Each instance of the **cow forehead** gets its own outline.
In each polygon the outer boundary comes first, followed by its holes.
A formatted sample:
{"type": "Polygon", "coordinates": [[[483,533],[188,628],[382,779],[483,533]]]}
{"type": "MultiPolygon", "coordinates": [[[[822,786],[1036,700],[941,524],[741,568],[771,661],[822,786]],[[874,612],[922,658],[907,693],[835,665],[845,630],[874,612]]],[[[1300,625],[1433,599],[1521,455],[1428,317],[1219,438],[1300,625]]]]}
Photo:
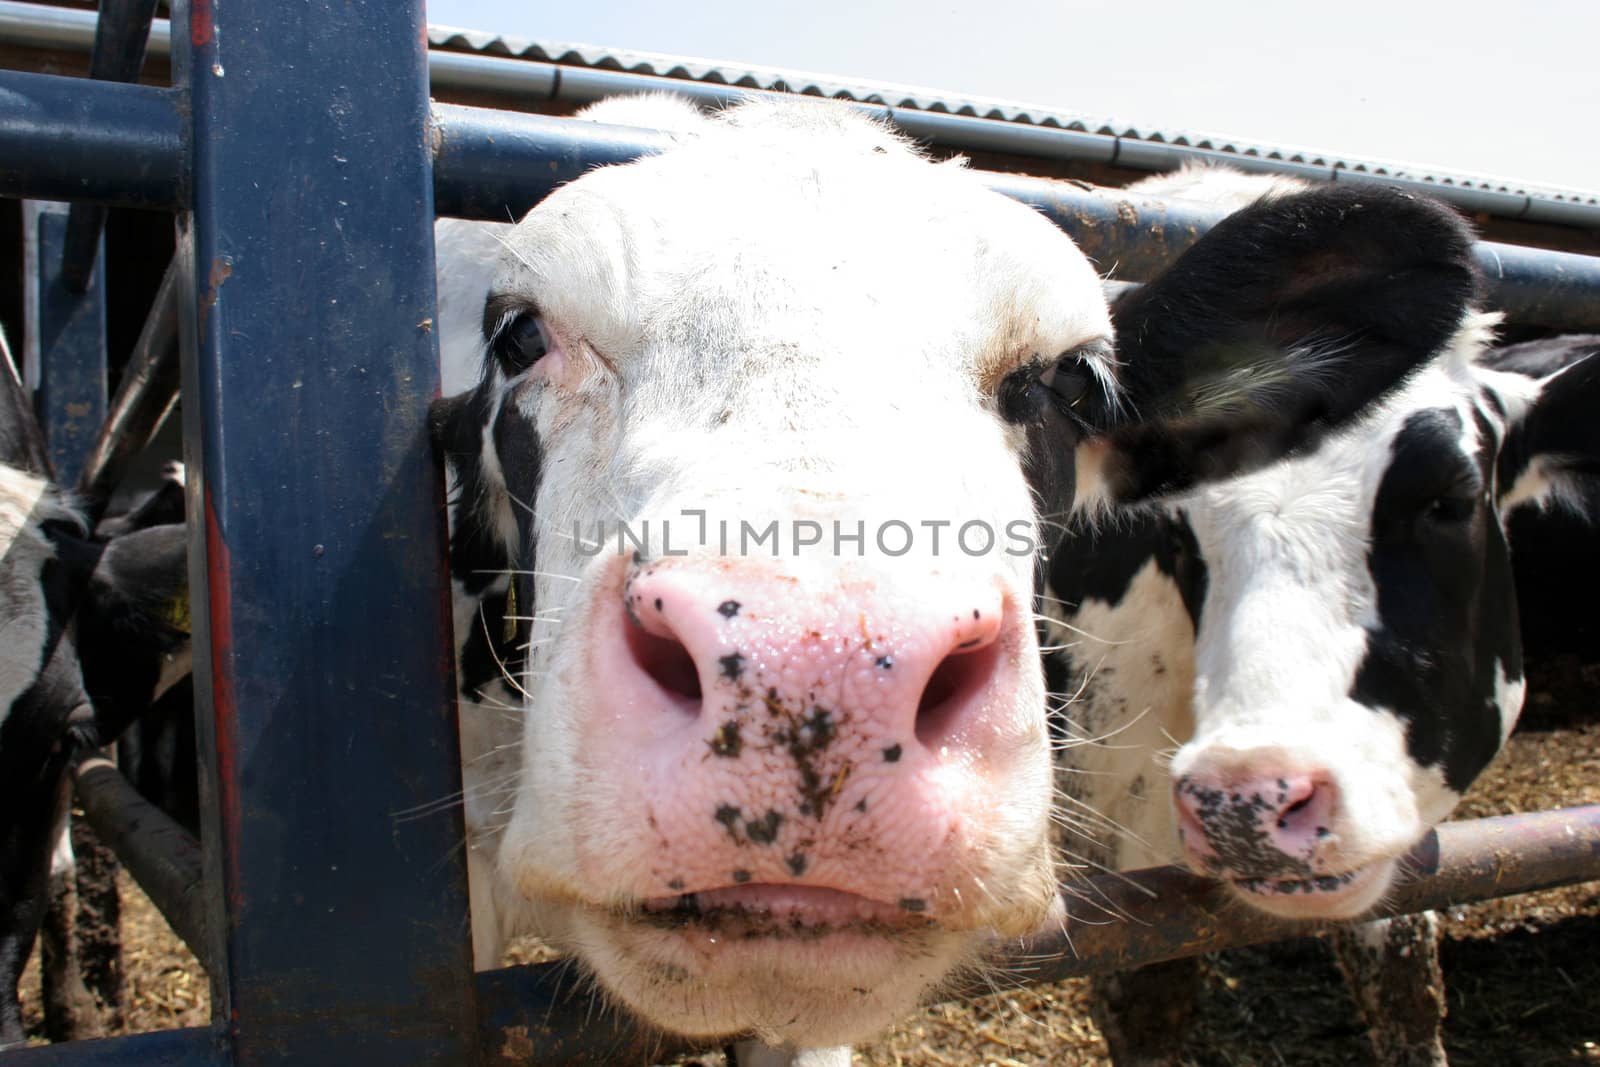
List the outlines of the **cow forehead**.
{"type": "Polygon", "coordinates": [[[966,366],[984,380],[1037,353],[1051,356],[1111,331],[1094,270],[1070,240],[1039,215],[989,190],[961,166],[930,163],[865,118],[835,116],[821,124],[716,125],[657,156],[593,172],[549,197],[514,229],[497,290],[524,295],[548,318],[618,362],[654,344],[686,349],[685,358],[737,350],[745,355],[771,348],[818,358],[846,353],[859,370],[916,359],[966,366]]]}

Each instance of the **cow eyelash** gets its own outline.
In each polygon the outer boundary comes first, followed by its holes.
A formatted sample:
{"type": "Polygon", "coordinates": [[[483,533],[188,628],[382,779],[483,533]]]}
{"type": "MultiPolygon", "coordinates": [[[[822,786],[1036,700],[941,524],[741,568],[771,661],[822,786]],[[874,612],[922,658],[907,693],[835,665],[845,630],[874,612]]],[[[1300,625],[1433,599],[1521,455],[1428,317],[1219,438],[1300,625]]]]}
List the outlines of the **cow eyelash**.
{"type": "Polygon", "coordinates": [[[550,339],[542,320],[536,311],[529,309],[507,314],[502,317],[489,339],[489,348],[508,376],[514,376],[529,369],[551,349],[550,339]]]}
{"type": "Polygon", "coordinates": [[[1001,383],[997,396],[1002,416],[1009,422],[1020,424],[1036,422],[1050,410],[1067,419],[1085,433],[1091,429],[1081,410],[1086,400],[1097,385],[1097,377],[1089,362],[1093,357],[1109,361],[1111,357],[1110,341],[1096,340],[1076,347],[1049,361],[1037,359],[1009,374],[1001,383]]]}

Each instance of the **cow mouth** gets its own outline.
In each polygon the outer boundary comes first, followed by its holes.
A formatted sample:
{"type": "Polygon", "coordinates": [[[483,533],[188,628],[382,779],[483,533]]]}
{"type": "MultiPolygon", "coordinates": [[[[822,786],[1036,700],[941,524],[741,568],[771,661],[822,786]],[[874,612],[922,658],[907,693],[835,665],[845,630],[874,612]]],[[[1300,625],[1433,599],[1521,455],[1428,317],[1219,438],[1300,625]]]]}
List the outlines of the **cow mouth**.
{"type": "Polygon", "coordinates": [[[893,905],[841,890],[776,884],[747,884],[645,899],[630,916],[633,922],[662,930],[721,935],[731,940],[778,939],[815,939],[839,933],[890,935],[933,925],[932,920],[918,913],[911,901],[893,905]]]}
{"type": "Polygon", "coordinates": [[[1391,861],[1378,861],[1339,873],[1280,879],[1228,877],[1228,883],[1242,897],[1259,908],[1281,916],[1311,918],[1349,918],[1369,908],[1388,886],[1395,864],[1391,861]]]}

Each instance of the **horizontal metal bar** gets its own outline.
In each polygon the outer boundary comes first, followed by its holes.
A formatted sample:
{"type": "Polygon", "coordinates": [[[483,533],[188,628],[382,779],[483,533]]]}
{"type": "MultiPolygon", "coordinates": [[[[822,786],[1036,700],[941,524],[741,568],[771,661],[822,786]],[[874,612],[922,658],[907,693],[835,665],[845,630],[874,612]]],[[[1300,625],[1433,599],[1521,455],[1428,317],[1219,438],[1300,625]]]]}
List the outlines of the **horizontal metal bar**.
{"type": "MultiPolygon", "coordinates": [[[[1422,181],[1374,175],[1359,166],[1410,166],[1373,161],[1306,163],[1293,156],[1319,156],[1313,151],[1288,148],[1263,154],[1218,150],[1133,136],[1074,130],[1039,123],[861,103],[864,109],[889,116],[911,134],[945,148],[963,151],[993,151],[1033,158],[1102,162],[1133,170],[1165,171],[1189,162],[1220,162],[1246,170],[1292,175],[1315,180],[1393,180],[1412,183],[1419,189],[1471,211],[1486,211],[1499,217],[1581,228],[1600,227],[1600,204],[1526,193],[1509,188],[1484,188],[1466,174],[1457,181],[1422,181]]],[[[469,52],[434,50],[428,56],[431,87],[438,95],[453,91],[496,94],[521,103],[550,102],[578,105],[621,93],[667,91],[688,97],[705,106],[722,106],[753,95],[776,95],[770,90],[747,89],[737,85],[469,52]]],[[[0,42],[38,48],[88,51],[94,33],[93,13],[0,0],[0,42]]],[[[170,55],[170,23],[157,19],[150,35],[150,54],[162,59],[170,55]]]]}
{"type": "MultiPolygon", "coordinates": [[[[1175,866],[1088,876],[1062,887],[1069,920],[1064,928],[1007,945],[996,960],[1008,977],[1026,983],[1052,982],[1075,976],[1125,970],[1157,962],[1318,932],[1326,925],[1284,921],[1236,904],[1220,884],[1175,866]]],[[[1408,861],[1414,877],[1392,891],[1380,915],[1406,914],[1600,879],[1600,805],[1445,824],[1429,835],[1408,861]]],[[[583,1065],[654,1063],[655,1058],[693,1049],[689,1044],[665,1039],[616,1012],[595,1013],[587,982],[565,961],[479,973],[477,983],[483,1062],[583,1065]]],[[[993,991],[994,983],[985,979],[959,992],[969,997],[993,991]]]]}
{"type": "MultiPolygon", "coordinates": [[[[137,80],[144,61],[156,0],[102,0],[97,21],[89,74],[92,79],[111,82],[132,82],[137,80]]],[[[105,205],[78,203],[73,205],[67,222],[62,273],[63,282],[77,293],[87,291],[98,255],[107,215],[105,205]]]]}
{"type": "MultiPolygon", "coordinates": [[[[1005,954],[1009,972],[1028,982],[1049,982],[1072,976],[1125,970],[1162,961],[1317,932],[1319,925],[1281,920],[1232,903],[1224,886],[1181,869],[1170,867],[1086,878],[1063,889],[1069,917],[1065,929],[1029,938],[1005,954]]],[[[1600,804],[1580,807],[1443,824],[1413,852],[1408,865],[1415,874],[1391,892],[1377,915],[1407,914],[1600,879],[1600,804]]]]}
{"type": "Polygon", "coordinates": [[[98,756],[84,760],[75,771],[75,788],[86,817],[98,837],[112,849],[176,933],[206,967],[205,894],[200,844],[182,827],[137,792],[112,762],[98,756]]]}
{"type": "MultiPolygon", "coordinates": [[[[178,208],[187,195],[176,99],[164,90],[0,71],[0,195],[89,200],[135,206],[178,208]]],[[[659,150],[672,139],[659,132],[452,105],[433,108],[436,205],[441,214],[503,220],[519,216],[551,190],[591,169],[659,150]]],[[[1220,217],[1222,212],[1173,200],[1131,199],[1065,182],[1003,174],[988,174],[991,187],[1038,208],[1070,234],[1100,268],[1121,280],[1145,280],[1174,258],[1220,217]]],[[[1478,257],[1491,284],[1490,303],[1514,321],[1565,330],[1600,330],[1600,258],[1481,242],[1478,257]]]]}
{"type": "Polygon", "coordinates": [[[121,382],[79,478],[78,490],[98,512],[109,499],[177,399],[180,379],[177,312],[177,267],[175,261],[168,266],[122,376],[121,382]]]}
{"type": "Polygon", "coordinates": [[[506,221],[519,218],[554,189],[596,167],[623,162],[659,151],[672,143],[672,136],[656,131],[495,110],[440,104],[433,107],[435,211],[443,215],[506,221]]]}
{"type": "Polygon", "coordinates": [[[186,203],[188,184],[179,100],[173,90],[0,70],[0,196],[49,200],[87,201],[124,206],[174,210],[186,203]]]}
{"type": "Polygon", "coordinates": [[[1600,330],[1600,257],[1481,241],[1475,246],[1475,258],[1488,283],[1491,307],[1503,311],[1512,322],[1534,324],[1569,332],[1592,332],[1600,330]]]}
{"type": "Polygon", "coordinates": [[[599,1003],[593,983],[568,961],[477,972],[475,982],[479,1024],[480,1062],[483,1066],[537,1064],[541,1067],[643,1067],[698,1048],[693,1044],[640,1025],[632,1016],[599,1003]]]}
{"type": "MultiPolygon", "coordinates": [[[[672,138],[658,132],[461,106],[437,105],[434,109],[436,206],[441,214],[502,220],[519,216],[553,188],[593,168],[661,150],[672,138]]],[[[1103,273],[1123,281],[1149,280],[1225,215],[1224,211],[1188,201],[1128,197],[1076,183],[988,172],[983,177],[991,188],[1033,206],[1068,233],[1103,273]]],[[[1565,330],[1600,330],[1600,258],[1480,241],[1476,255],[1490,285],[1489,303],[1514,321],[1565,330]]]]}
{"type": "Polygon", "coordinates": [[[132,1067],[204,1067],[228,1065],[232,1063],[222,1042],[211,1030],[204,1028],[182,1029],[87,1041],[77,1041],[8,1051],[3,1057],[6,1067],[132,1067]]]}

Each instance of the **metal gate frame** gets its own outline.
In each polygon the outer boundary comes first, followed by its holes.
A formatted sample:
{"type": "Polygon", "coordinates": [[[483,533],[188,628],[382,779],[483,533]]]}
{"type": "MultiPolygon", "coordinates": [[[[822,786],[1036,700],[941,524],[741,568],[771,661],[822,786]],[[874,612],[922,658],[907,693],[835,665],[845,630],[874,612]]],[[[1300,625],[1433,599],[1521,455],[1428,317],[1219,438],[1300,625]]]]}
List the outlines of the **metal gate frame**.
{"type": "MultiPolygon", "coordinates": [[[[134,797],[113,768],[90,765],[78,785],[92,817],[206,966],[212,987],[213,1026],[33,1049],[8,1055],[15,1064],[621,1063],[668,1051],[670,1043],[597,1006],[565,963],[472,973],[460,809],[412,820],[400,816],[460,790],[441,469],[425,434],[426,407],[439,390],[432,241],[435,213],[504,220],[588,169],[660,149],[666,138],[646,131],[429,103],[425,28],[420,0],[174,0],[174,88],[131,86],[154,0],[104,0],[96,52],[124,58],[94,71],[107,82],[0,71],[0,195],[174,211],[179,251],[79,485],[106,489],[170,400],[172,329],[180,335],[204,848],[134,797]]],[[[1092,879],[1087,886],[1135,918],[1015,944],[1008,952],[1023,980],[1049,980],[1305,932],[1303,927],[1217,908],[1216,886],[1172,868],[1092,879]]],[[[1442,826],[1413,858],[1420,874],[1391,905],[1402,912],[1600,877],[1600,806],[1442,826]]],[[[1221,213],[1156,200],[1130,201],[1065,183],[994,174],[991,186],[1037,207],[1126,280],[1144,279],[1194,241],[1221,213]]],[[[1480,243],[1492,303],[1519,320],[1565,329],[1600,328],[1600,258],[1480,243]]],[[[39,268],[45,292],[72,292],[71,314],[94,314],[93,255],[103,221],[77,210],[39,268]]],[[[44,343],[52,393],[104,398],[104,342],[44,343]]],[[[70,462],[84,450],[81,426],[62,447],[70,462]]]]}

